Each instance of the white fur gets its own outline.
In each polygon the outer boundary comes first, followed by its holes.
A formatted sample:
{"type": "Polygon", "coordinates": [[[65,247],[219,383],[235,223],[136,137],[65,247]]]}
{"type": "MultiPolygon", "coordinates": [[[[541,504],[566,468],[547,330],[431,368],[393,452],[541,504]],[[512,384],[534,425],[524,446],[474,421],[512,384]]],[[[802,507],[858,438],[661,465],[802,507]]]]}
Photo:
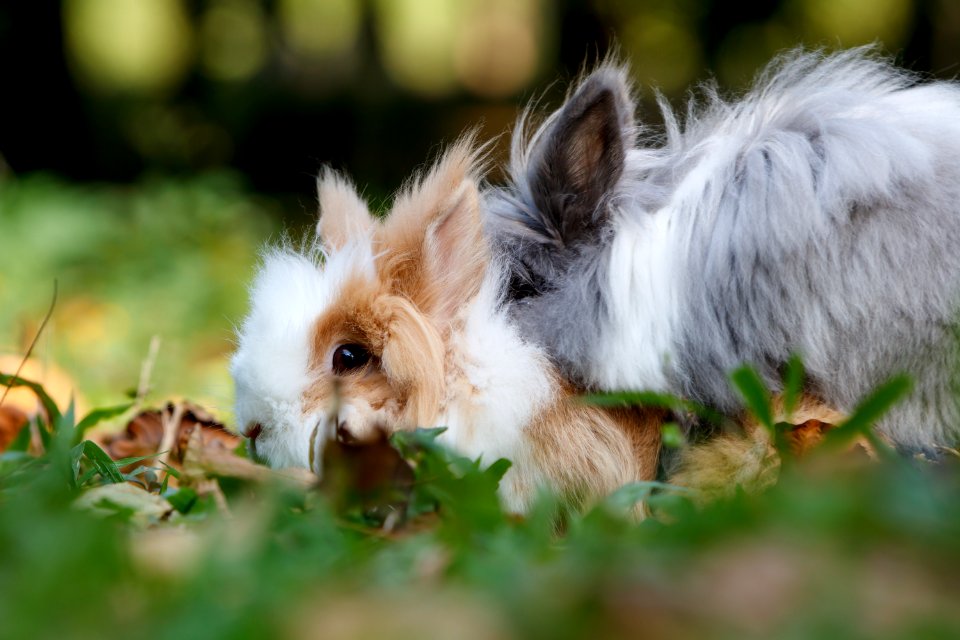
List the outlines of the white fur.
{"type": "Polygon", "coordinates": [[[653,214],[645,216],[617,215],[615,225],[615,235],[612,242],[608,275],[610,337],[598,345],[597,358],[591,361],[590,378],[606,389],[631,388],[665,391],[668,387],[666,371],[673,356],[674,326],[677,314],[677,290],[675,256],[668,250],[672,245],[670,218],[664,215],[653,214]]]}
{"type": "MultiPolygon", "coordinates": [[[[374,278],[373,258],[369,242],[354,242],[325,259],[316,247],[303,254],[284,249],[268,252],[251,289],[251,311],[240,328],[239,347],[230,365],[236,386],[236,420],[245,432],[258,422],[265,427],[256,441],[256,455],[275,467],[310,467],[311,449],[318,474],[324,444],[333,432],[328,408],[306,414],[301,397],[320,372],[309,371],[312,329],[318,317],[331,308],[346,277],[365,273],[374,278]]],[[[514,463],[501,485],[501,495],[506,508],[520,512],[528,505],[536,489],[546,483],[544,475],[536,468],[524,436],[525,425],[556,396],[555,381],[549,376],[549,363],[540,349],[524,342],[500,305],[501,273],[491,268],[479,294],[461,310],[462,325],[450,337],[446,362],[447,397],[445,409],[436,424],[422,427],[448,427],[440,440],[464,456],[489,464],[503,457],[514,463]]],[[[351,414],[352,407],[346,404],[339,409],[338,421],[351,414]]]]}
{"type": "Polygon", "coordinates": [[[315,429],[326,430],[325,415],[304,414],[302,396],[316,375],[309,371],[309,362],[311,330],[316,320],[331,304],[344,280],[355,272],[373,274],[373,257],[368,243],[359,242],[349,245],[326,260],[317,246],[301,254],[284,247],[267,253],[251,289],[251,309],[240,329],[237,350],[231,361],[231,371],[236,387],[236,423],[246,433],[256,424],[269,425],[256,441],[256,453],[275,467],[309,467],[310,439],[315,429]]]}
{"type": "Polygon", "coordinates": [[[448,371],[448,394],[446,410],[439,423],[449,429],[442,437],[449,446],[471,458],[481,458],[487,465],[502,457],[511,460],[513,465],[501,485],[501,494],[507,509],[522,511],[530,497],[529,489],[544,485],[546,481],[530,460],[530,452],[523,438],[523,429],[542,408],[554,399],[556,391],[553,381],[548,374],[549,364],[539,348],[524,342],[500,305],[499,294],[501,276],[498,269],[490,269],[478,296],[465,309],[463,328],[451,338],[452,351],[448,355],[452,371],[448,371]]]}

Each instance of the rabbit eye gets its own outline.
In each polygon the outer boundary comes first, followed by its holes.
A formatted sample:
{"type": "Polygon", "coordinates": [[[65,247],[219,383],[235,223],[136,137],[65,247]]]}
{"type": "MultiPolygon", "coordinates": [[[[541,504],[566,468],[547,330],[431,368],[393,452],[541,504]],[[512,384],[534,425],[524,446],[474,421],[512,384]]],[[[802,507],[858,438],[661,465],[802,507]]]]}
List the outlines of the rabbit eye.
{"type": "Polygon", "coordinates": [[[345,344],[336,348],[333,355],[332,362],[332,366],[335,373],[342,374],[357,370],[367,364],[370,359],[370,355],[366,348],[358,344],[345,344]]]}

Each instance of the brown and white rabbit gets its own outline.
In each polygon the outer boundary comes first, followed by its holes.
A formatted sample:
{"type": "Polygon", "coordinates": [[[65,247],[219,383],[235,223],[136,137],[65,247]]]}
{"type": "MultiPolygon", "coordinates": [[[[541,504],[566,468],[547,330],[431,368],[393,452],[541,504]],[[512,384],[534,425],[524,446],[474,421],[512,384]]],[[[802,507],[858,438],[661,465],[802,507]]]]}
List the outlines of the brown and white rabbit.
{"type": "Polygon", "coordinates": [[[628,482],[654,478],[659,444],[659,417],[654,414],[596,408],[579,402],[539,346],[523,340],[504,307],[506,268],[493,259],[481,227],[478,154],[468,138],[451,147],[430,171],[412,182],[397,198],[387,219],[378,222],[350,183],[332,171],[324,171],[318,180],[320,211],[317,240],[305,251],[284,247],[268,251],[252,287],[250,312],[239,331],[239,346],[231,365],[237,393],[236,417],[257,456],[274,467],[301,466],[320,471],[314,444],[334,439],[363,441],[377,433],[436,426],[448,427],[440,440],[461,454],[490,463],[502,457],[513,462],[500,487],[505,507],[522,512],[541,486],[580,500],[602,495],[628,482]]]}

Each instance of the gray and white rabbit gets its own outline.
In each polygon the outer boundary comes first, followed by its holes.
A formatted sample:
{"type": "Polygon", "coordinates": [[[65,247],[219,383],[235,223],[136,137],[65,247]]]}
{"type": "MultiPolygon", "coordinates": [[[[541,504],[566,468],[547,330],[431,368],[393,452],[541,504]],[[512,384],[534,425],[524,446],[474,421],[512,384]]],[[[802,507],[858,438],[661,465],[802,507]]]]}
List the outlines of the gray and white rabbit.
{"type": "Polygon", "coordinates": [[[773,390],[779,388],[784,365],[793,353],[801,355],[807,371],[807,392],[840,411],[848,411],[866,394],[895,373],[907,373],[915,380],[912,394],[879,423],[880,433],[904,450],[956,443],[960,418],[958,399],[958,303],[960,299],[960,86],[952,82],[928,82],[895,67],[867,48],[832,54],[792,52],[774,61],[742,99],[727,102],[709,87],[701,101],[692,100],[682,122],[661,99],[665,128],[658,138],[638,128],[626,69],[606,63],[584,78],[561,107],[530,134],[522,117],[512,145],[511,183],[485,193],[485,230],[510,264],[512,314],[526,337],[544,346],[568,377],[593,389],[644,389],[672,392],[732,413],[740,408],[727,374],[742,363],[753,365],[773,390]]]}

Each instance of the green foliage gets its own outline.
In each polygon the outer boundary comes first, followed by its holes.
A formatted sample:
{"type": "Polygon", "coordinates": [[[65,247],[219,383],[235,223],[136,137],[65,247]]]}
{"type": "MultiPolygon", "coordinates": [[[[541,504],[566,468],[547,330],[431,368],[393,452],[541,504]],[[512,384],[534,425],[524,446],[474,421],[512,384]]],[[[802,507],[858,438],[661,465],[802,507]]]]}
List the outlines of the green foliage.
{"type": "Polygon", "coordinates": [[[18,436],[7,450],[0,454],[0,496],[9,487],[15,487],[17,479],[24,480],[30,479],[26,472],[32,472],[37,468],[51,467],[64,478],[71,490],[87,486],[96,479],[103,483],[120,483],[130,478],[121,472],[121,467],[150,457],[133,458],[115,461],[94,442],[82,439],[85,432],[102,421],[124,413],[133,405],[129,405],[93,410],[77,423],[73,402],[62,412],[39,383],[0,373],[0,385],[12,387],[25,386],[36,395],[44,411],[33,418],[28,427],[22,429],[18,436]],[[33,433],[39,437],[41,449],[37,455],[26,455],[33,433]]]}
{"type": "MultiPolygon", "coordinates": [[[[791,465],[772,489],[695,508],[684,490],[654,482],[629,484],[584,512],[570,511],[554,496],[543,494],[523,517],[503,512],[495,491],[510,463],[468,460],[441,447],[437,429],[395,434],[390,442],[413,470],[403,527],[372,520],[348,501],[330,500],[311,490],[241,480],[219,483],[228,509],[173,469],[166,475],[182,481],[179,489],[154,484],[151,492],[132,488],[118,468],[137,459],[113,461],[89,440],[74,444],[79,428],[120,409],[94,411],[78,423],[71,408],[54,408],[31,427],[47,433],[48,448],[36,456],[8,449],[0,461],[0,638],[142,636],[163,638],[442,637],[721,637],[950,637],[960,633],[957,573],[960,568],[960,474],[954,461],[934,466],[896,458],[854,468],[841,464],[791,465]],[[657,517],[638,521],[638,503],[650,505],[657,517]]],[[[905,382],[894,381],[866,400],[843,428],[860,435],[905,390],[905,382]]],[[[755,400],[770,396],[752,375],[737,374],[755,400]]]]}
{"type": "Polygon", "coordinates": [[[747,408],[754,417],[773,435],[775,431],[774,414],[771,402],[771,393],[755,370],[749,367],[742,367],[731,373],[731,380],[734,386],[739,392],[747,408]]]}
{"type": "Polygon", "coordinates": [[[664,446],[670,448],[679,448],[685,445],[685,439],[678,425],[674,423],[666,423],[661,429],[661,441],[664,446]]]}
{"type": "MultiPolygon", "coordinates": [[[[50,323],[34,355],[65,370],[91,405],[104,405],[117,397],[118,390],[135,388],[153,336],[162,340],[150,383],[156,397],[186,395],[207,406],[227,411],[232,403],[226,361],[231,348],[232,322],[244,314],[247,288],[261,243],[276,229],[278,204],[249,196],[236,178],[223,174],[177,180],[148,178],[133,187],[66,184],[48,176],[36,175],[6,179],[0,186],[0,258],[0,310],[0,355],[22,355],[49,303],[50,288],[55,278],[59,283],[59,298],[50,323]]],[[[70,388],[58,390],[63,397],[70,388]]]]}
{"type": "Polygon", "coordinates": [[[895,404],[902,399],[909,393],[913,386],[912,380],[905,376],[898,376],[884,383],[858,404],[849,418],[835,429],[828,433],[825,444],[826,448],[838,448],[847,444],[859,435],[866,437],[873,447],[881,452],[887,452],[889,448],[873,433],[872,428],[876,421],[881,417],[895,404]]]}
{"type": "Polygon", "coordinates": [[[588,394],[583,397],[583,401],[597,406],[608,407],[641,406],[666,409],[679,414],[688,413],[715,424],[719,424],[724,421],[723,417],[714,411],[697,403],[668,394],[644,391],[624,391],[622,392],[615,392],[588,394]]]}

